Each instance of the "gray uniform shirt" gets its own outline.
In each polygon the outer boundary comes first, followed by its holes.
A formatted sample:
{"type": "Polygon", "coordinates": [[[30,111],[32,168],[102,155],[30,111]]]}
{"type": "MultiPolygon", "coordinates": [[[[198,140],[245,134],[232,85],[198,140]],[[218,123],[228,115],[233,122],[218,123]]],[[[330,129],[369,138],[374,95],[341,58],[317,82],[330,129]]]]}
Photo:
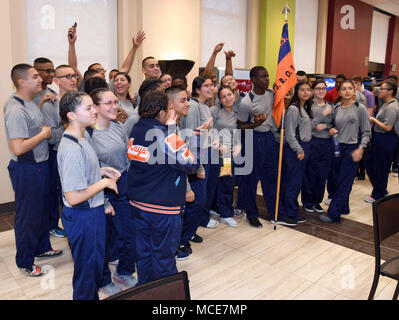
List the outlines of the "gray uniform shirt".
{"type": "Polygon", "coordinates": [[[119,99],[119,108],[120,108],[126,112],[128,116],[129,116],[135,113],[136,112],[137,114],[137,112],[134,107],[131,101],[129,100],[123,101],[119,99]]]}
{"type": "Polygon", "coordinates": [[[237,116],[233,111],[233,113],[226,110],[226,109],[219,106],[213,106],[211,109],[211,113],[213,118],[214,126],[218,133],[219,142],[228,148],[229,152],[233,146],[240,145],[240,133],[237,129],[237,116]]]}
{"type": "MultiPolygon", "coordinates": [[[[37,105],[33,101],[29,101],[22,98],[15,94],[13,94],[4,107],[4,115],[7,138],[11,151],[11,159],[18,162],[18,158],[12,151],[10,140],[19,138],[26,139],[33,137],[40,133],[45,123],[41,112],[37,105]]],[[[46,139],[42,141],[32,150],[33,154],[33,159],[29,159],[37,163],[48,160],[49,155],[48,144],[48,140],[46,139]]]]}
{"type": "Polygon", "coordinates": [[[131,131],[135,124],[137,124],[140,119],[140,117],[138,113],[138,108],[136,108],[132,114],[128,117],[123,125],[124,125],[125,132],[128,138],[129,136],[130,138],[131,131]]]}
{"type": "Polygon", "coordinates": [[[100,167],[112,167],[119,171],[121,174],[128,169],[130,162],[127,156],[128,140],[124,127],[121,123],[115,121],[111,121],[109,126],[102,130],[94,129],[91,139],[92,145],[96,152],[100,163],[100,167]]]}
{"type": "Polygon", "coordinates": [[[56,96],[57,96],[57,92],[56,92],[53,90],[49,88],[44,89],[46,90],[42,90],[42,92],[37,96],[33,99],[33,101],[36,105],[40,105],[39,104],[41,100],[47,92],[48,92],[56,96]]]}
{"type": "MultiPolygon", "coordinates": [[[[205,104],[200,103],[197,99],[192,98],[189,102],[190,106],[187,116],[182,116],[180,119],[180,130],[189,129],[195,130],[196,129],[207,121],[212,117],[211,112],[209,107],[205,104]]],[[[207,148],[211,146],[212,138],[210,134],[201,134],[201,148],[207,148]]],[[[209,129],[210,130],[214,129],[213,120],[209,129]]]]}
{"type": "Polygon", "coordinates": [[[324,117],[323,112],[328,108],[333,108],[333,106],[329,104],[325,104],[321,106],[314,102],[312,106],[312,113],[313,117],[312,122],[312,137],[324,139],[330,139],[329,131],[332,127],[333,119],[333,115],[332,111],[329,115],[325,116],[324,117]],[[318,124],[326,124],[327,128],[323,130],[319,131],[315,129],[318,124]]]}
{"type": "Polygon", "coordinates": [[[366,96],[361,92],[360,91],[356,91],[356,96],[355,101],[359,103],[360,104],[365,105],[363,106],[368,107],[368,104],[366,96]]]}
{"type": "MultiPolygon", "coordinates": [[[[65,197],[65,192],[70,192],[84,190],[102,179],[99,163],[97,155],[90,142],[90,136],[86,131],[85,136],[85,140],[74,137],[78,141],[76,142],[65,137],[65,133],[73,136],[67,132],[65,132],[62,138],[59,146],[57,156],[58,168],[62,189],[64,206],[71,207],[65,197]]],[[[104,192],[101,191],[88,200],[91,209],[104,205],[104,192]]]]}
{"type": "MultiPolygon", "coordinates": [[[[379,110],[375,118],[386,125],[394,126],[399,120],[399,106],[397,100],[395,100],[395,99],[388,103],[384,103],[380,109],[379,107],[379,110]]],[[[374,131],[377,132],[382,133],[386,133],[386,131],[376,124],[374,122],[373,127],[374,131]]]]}
{"type": "Polygon", "coordinates": [[[351,106],[344,108],[339,103],[335,108],[333,113],[334,121],[334,126],[338,132],[337,139],[339,143],[350,144],[355,144],[359,143],[359,133],[360,135],[360,146],[365,149],[370,139],[371,133],[369,118],[367,108],[363,105],[358,105],[354,104],[351,106]]]}
{"type": "Polygon", "coordinates": [[[291,149],[298,155],[304,152],[300,144],[300,141],[307,142],[311,141],[312,133],[312,127],[311,120],[306,111],[303,107],[300,107],[300,111],[295,105],[291,105],[286,112],[284,127],[285,131],[285,140],[288,144],[291,149]],[[300,134],[297,138],[297,131],[300,134]],[[298,142],[298,137],[300,140],[298,142]]]}
{"type": "Polygon", "coordinates": [[[252,91],[243,98],[238,109],[237,116],[238,120],[245,123],[249,122],[254,123],[255,114],[267,114],[267,119],[259,126],[253,129],[254,131],[259,132],[266,132],[270,131],[273,125],[273,118],[272,118],[274,99],[274,93],[270,90],[266,90],[265,94],[261,95],[257,95],[252,91]],[[253,99],[250,99],[252,95],[253,99]]]}
{"type": "Polygon", "coordinates": [[[59,113],[59,102],[60,102],[57,98],[54,103],[48,101],[43,104],[42,112],[44,119],[45,125],[51,127],[52,131],[52,135],[48,142],[50,145],[54,145],[53,150],[56,151],[58,150],[58,147],[62,137],[64,130],[59,113]]]}

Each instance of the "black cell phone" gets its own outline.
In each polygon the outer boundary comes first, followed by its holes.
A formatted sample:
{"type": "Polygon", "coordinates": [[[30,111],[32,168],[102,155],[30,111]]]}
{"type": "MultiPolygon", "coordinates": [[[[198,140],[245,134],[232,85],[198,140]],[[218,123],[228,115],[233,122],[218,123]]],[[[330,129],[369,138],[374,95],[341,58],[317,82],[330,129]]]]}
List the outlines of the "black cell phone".
{"type": "MultiPolygon", "coordinates": [[[[76,21],[72,27],[76,28],[75,29],[75,31],[77,27],[77,23],[76,21]]],[[[69,35],[70,39],[73,39],[74,33],[73,33],[69,35]]]]}

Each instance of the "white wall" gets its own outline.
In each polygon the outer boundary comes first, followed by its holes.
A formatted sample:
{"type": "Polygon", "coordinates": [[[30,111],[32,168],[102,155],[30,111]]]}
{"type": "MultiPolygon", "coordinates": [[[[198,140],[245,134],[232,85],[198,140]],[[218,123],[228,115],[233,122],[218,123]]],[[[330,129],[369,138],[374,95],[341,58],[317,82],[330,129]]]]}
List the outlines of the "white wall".
{"type": "MultiPolygon", "coordinates": [[[[247,51],[247,0],[202,0],[201,29],[201,66],[205,67],[211,55],[216,44],[225,42],[224,51],[232,50],[237,54],[232,63],[234,68],[245,68],[247,63],[246,57],[247,51]]],[[[222,52],[218,54],[215,65],[219,67],[225,67],[225,54],[222,52]]]]}
{"type": "Polygon", "coordinates": [[[390,17],[384,14],[374,10],[373,16],[370,47],[369,61],[379,63],[385,64],[386,52],[388,37],[389,25],[389,21],[390,17]]]}
{"type": "Polygon", "coordinates": [[[315,73],[316,63],[317,36],[318,26],[318,0],[296,0],[295,19],[295,26],[294,49],[294,61],[296,70],[303,70],[308,73],[315,73]]]}

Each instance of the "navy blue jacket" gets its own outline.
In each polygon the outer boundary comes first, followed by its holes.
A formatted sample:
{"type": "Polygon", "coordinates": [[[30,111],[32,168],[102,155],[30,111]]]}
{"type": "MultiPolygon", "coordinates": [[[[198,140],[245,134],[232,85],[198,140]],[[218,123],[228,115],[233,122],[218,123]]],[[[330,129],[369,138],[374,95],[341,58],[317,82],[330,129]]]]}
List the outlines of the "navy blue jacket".
{"type": "Polygon", "coordinates": [[[141,118],[131,131],[128,151],[128,155],[131,165],[128,171],[128,196],[131,204],[139,209],[151,212],[166,214],[180,214],[181,208],[185,203],[186,189],[186,175],[196,173],[200,166],[199,160],[194,154],[199,155],[200,140],[200,135],[199,131],[194,130],[190,141],[190,145],[198,146],[193,154],[189,149],[183,139],[176,134],[176,130],[171,130],[168,126],[161,123],[158,120],[149,118],[141,118]]]}

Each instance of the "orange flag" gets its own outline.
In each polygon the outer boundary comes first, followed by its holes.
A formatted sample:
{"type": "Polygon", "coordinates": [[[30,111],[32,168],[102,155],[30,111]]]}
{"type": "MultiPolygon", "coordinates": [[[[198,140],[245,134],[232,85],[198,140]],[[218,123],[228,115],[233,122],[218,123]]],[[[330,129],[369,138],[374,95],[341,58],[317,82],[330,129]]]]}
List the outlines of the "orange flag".
{"type": "Polygon", "coordinates": [[[285,109],[284,98],[287,93],[297,82],[296,73],[291,49],[289,41],[288,32],[288,23],[285,23],[283,27],[282,37],[280,47],[275,86],[275,96],[273,112],[273,117],[276,123],[277,127],[280,127],[281,120],[285,109]]]}

